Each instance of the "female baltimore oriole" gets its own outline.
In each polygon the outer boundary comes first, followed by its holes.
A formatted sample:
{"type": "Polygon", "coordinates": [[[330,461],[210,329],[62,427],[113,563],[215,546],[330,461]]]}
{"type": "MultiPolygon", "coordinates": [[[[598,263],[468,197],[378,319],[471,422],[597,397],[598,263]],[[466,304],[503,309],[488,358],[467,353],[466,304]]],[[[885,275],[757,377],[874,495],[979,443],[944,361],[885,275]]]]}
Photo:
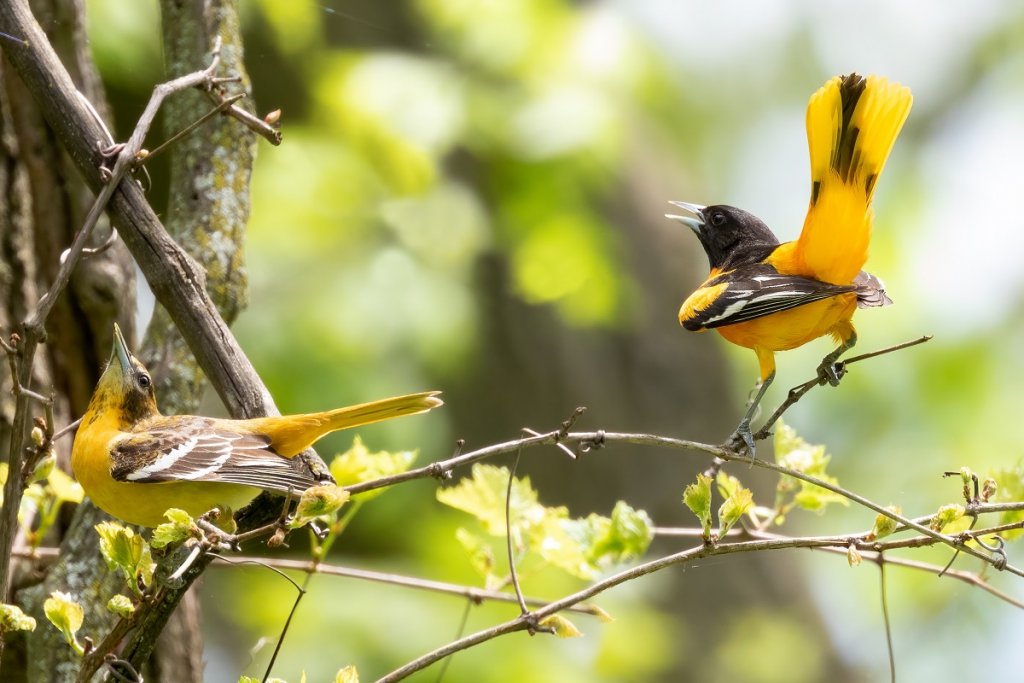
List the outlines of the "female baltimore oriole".
{"type": "Polygon", "coordinates": [[[818,369],[820,379],[836,386],[845,371],[837,359],[857,342],[852,316],[856,308],[890,305],[881,280],[861,270],[867,258],[872,222],[871,200],[876,183],[912,105],[910,89],[881,77],[852,75],[832,78],[810,98],[806,118],[811,167],[812,190],[808,212],[799,239],[782,244],[762,221],[744,210],[724,205],[704,207],[683,202],[671,202],[694,216],[666,215],[685,224],[696,233],[708,257],[711,270],[708,279],[680,306],[679,321],[689,331],[716,329],[727,341],[754,350],[760,365],[759,389],[734,434],[754,453],[750,421],[760,401],[775,375],[774,352],[795,348],[830,333],[840,345],[823,359],[818,369]]]}
{"type": "Polygon", "coordinates": [[[151,377],[144,366],[130,353],[119,328],[115,324],[112,356],[96,387],[74,441],[71,467],[86,493],[102,510],[124,521],[150,527],[159,525],[167,508],[177,507],[196,517],[216,507],[238,510],[263,490],[281,494],[300,493],[318,482],[306,465],[294,457],[329,432],[419,413],[443,405],[436,392],[421,392],[318,413],[236,420],[181,415],[165,417],[158,412],[151,377]]]}

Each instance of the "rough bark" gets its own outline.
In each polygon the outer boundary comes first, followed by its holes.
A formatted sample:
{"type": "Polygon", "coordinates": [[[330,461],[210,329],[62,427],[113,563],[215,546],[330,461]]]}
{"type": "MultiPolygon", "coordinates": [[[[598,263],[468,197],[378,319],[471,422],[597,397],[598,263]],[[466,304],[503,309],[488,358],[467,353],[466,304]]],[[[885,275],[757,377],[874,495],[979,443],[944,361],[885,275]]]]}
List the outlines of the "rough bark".
{"type": "MultiPolygon", "coordinates": [[[[233,415],[263,415],[276,408],[215,309],[213,301],[230,320],[244,304],[245,281],[239,246],[248,211],[248,183],[254,148],[253,135],[233,121],[217,119],[174,149],[170,226],[198,258],[195,262],[167,235],[134,182],[123,183],[111,203],[111,214],[158,298],[171,312],[156,315],[148,354],[157,375],[165,378],[161,403],[169,413],[195,409],[202,387],[199,365],[204,367],[233,415]],[[201,359],[198,365],[173,326],[180,325],[201,359]]],[[[2,207],[0,243],[6,253],[34,253],[21,270],[37,269],[43,286],[84,213],[84,202],[101,183],[96,141],[106,138],[75,93],[76,88],[88,96],[99,112],[105,111],[95,74],[86,58],[82,4],[77,0],[32,9],[49,26],[64,27],[65,36],[43,36],[20,0],[0,9],[0,22],[9,32],[27,39],[27,45],[4,48],[14,67],[3,84],[16,90],[2,99],[15,103],[2,124],[4,134],[12,121],[24,121],[25,136],[4,138],[5,164],[0,180],[7,186],[21,182],[51,193],[33,204],[8,199],[2,207]],[[32,214],[33,226],[50,223],[61,227],[33,237],[37,244],[26,247],[13,217],[21,205],[43,207],[32,214]],[[20,142],[35,151],[41,140],[49,145],[37,159],[17,159],[5,153],[20,142]],[[74,199],[68,188],[74,180],[80,186],[74,199]],[[47,181],[44,171],[63,174],[47,181]]],[[[69,339],[71,348],[55,345],[56,370],[45,377],[60,377],[59,393],[68,398],[67,414],[81,414],[95,381],[99,360],[109,349],[111,323],[116,313],[135,310],[122,294],[133,290],[123,248],[104,259],[96,257],[83,261],[52,320],[62,320],[60,333],[52,332],[51,341],[69,339]],[[119,269],[100,266],[110,259],[119,269]]],[[[72,590],[83,603],[88,616],[82,632],[98,639],[109,629],[105,601],[121,584],[100,561],[93,525],[104,516],[89,505],[81,507],[64,542],[64,557],[43,582],[23,594],[40,621],[25,659],[34,663],[28,672],[5,669],[5,680],[65,680],[77,669],[68,649],[41,617],[39,606],[52,589],[72,590]]],[[[224,38],[222,60],[232,73],[240,72],[241,48],[235,3],[164,3],[169,75],[176,76],[208,63],[212,35],[224,38]]],[[[184,620],[173,625],[166,667],[156,662],[147,680],[191,681],[202,680],[201,649],[195,611],[190,609],[184,620]]],[[[125,654],[137,662],[146,659],[184,589],[146,619],[125,654]]],[[[12,296],[19,264],[0,272],[5,308],[3,322],[23,320],[36,292],[12,296]],[[16,299],[21,309],[5,304],[16,299]]],[[[211,107],[198,92],[165,112],[169,129],[179,129],[211,107]]],[[[20,275],[28,289],[34,279],[20,275]]],[[[131,331],[131,317],[121,323],[131,331]]]]}

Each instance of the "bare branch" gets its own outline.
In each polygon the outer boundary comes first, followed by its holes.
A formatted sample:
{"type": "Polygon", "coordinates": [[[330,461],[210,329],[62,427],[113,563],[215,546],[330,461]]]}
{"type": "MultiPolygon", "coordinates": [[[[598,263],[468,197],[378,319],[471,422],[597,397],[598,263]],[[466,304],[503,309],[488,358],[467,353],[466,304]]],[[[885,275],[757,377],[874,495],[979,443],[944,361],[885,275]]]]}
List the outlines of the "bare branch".
{"type": "MultiPolygon", "coordinates": [[[[752,437],[756,440],[765,440],[771,433],[771,428],[782,416],[787,410],[795,404],[807,393],[812,389],[822,384],[823,380],[818,376],[790,389],[786,398],[766,421],[759,431],[752,437]]],[[[919,338],[874,351],[858,355],[840,362],[844,367],[868,359],[909,348],[926,342],[933,338],[929,334],[919,338]]]]}

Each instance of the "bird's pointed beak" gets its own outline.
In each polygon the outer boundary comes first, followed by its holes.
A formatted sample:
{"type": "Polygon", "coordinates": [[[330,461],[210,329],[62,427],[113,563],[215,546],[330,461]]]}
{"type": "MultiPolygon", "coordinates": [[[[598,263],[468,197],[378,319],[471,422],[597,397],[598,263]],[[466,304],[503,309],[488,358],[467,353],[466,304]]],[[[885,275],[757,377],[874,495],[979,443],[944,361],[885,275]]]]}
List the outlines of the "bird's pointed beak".
{"type": "Polygon", "coordinates": [[[705,224],[702,212],[706,207],[700,205],[679,201],[670,201],[669,203],[682,209],[694,215],[692,216],[685,216],[674,214],[665,214],[666,217],[680,222],[686,225],[696,234],[700,235],[705,224]]]}
{"type": "Polygon", "coordinates": [[[112,353],[110,361],[112,364],[116,359],[120,366],[123,374],[131,371],[132,367],[128,347],[121,331],[117,323],[114,323],[114,339],[112,353]]]}

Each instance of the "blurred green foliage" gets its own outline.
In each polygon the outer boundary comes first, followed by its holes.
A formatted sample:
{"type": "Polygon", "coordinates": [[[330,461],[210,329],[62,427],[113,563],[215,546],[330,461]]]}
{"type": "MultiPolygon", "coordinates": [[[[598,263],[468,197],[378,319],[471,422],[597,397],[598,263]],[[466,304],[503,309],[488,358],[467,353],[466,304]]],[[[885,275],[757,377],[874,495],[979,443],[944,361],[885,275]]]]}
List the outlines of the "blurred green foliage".
{"type": "MultiPolygon", "coordinates": [[[[811,442],[828,444],[810,462],[873,499],[921,515],[960,501],[958,485],[937,475],[967,465],[984,476],[1000,468],[1000,494],[1019,497],[1020,439],[1014,427],[1024,367],[1018,341],[1024,334],[1024,227],[1014,188],[1021,187],[1024,9],[994,2],[962,7],[870,2],[852,10],[836,2],[736,7],[649,0],[637,3],[433,0],[404,3],[260,0],[242,3],[246,50],[259,113],[281,108],[285,144],[259,148],[247,253],[252,302],[235,330],[283,410],[299,412],[417,390],[466,386],[498,366],[543,387],[489,386],[527,409],[561,382],[590,402],[602,375],[627,377],[632,392],[657,391],[666,366],[689,383],[728,383],[736,396],[730,405],[692,402],[668,392],[652,399],[713,426],[735,422],[756,370],[751,355],[709,335],[685,336],[662,303],[642,334],[644,359],[658,351],[653,373],[619,346],[661,293],[678,304],[705,273],[704,257],[659,218],[668,199],[741,205],[764,217],[783,240],[796,236],[806,204],[807,174],[802,112],[807,96],[829,76],[852,70],[881,73],[912,86],[917,102],[878,189],[871,270],[884,278],[897,305],[857,315],[861,347],[868,350],[931,332],[937,338],[922,347],[857,365],[838,390],[819,389],[787,416],[811,442]],[[521,338],[495,345],[490,331],[513,329],[525,338],[568,339],[554,363],[587,369],[536,378],[521,338]],[[731,378],[719,376],[714,353],[735,361],[731,378]],[[652,276],[665,263],[673,268],[672,291],[652,276]],[[497,284],[485,277],[495,261],[503,264],[497,284]]],[[[719,572],[746,567],[726,557],[673,578],[655,576],[617,589],[599,602],[618,620],[608,625],[573,617],[586,636],[570,640],[509,638],[457,655],[446,681],[857,680],[885,675],[875,571],[828,557],[772,555],[734,587],[713,582],[719,572]]],[[[349,661],[368,679],[454,637],[465,606],[451,598],[317,577],[290,633],[276,672],[286,679],[328,680],[349,661]]],[[[474,566],[499,561],[463,533],[472,555],[455,539],[465,516],[436,503],[433,482],[415,482],[372,501],[337,544],[330,561],[466,583],[480,582],[474,566]]],[[[912,679],[969,677],[975,664],[927,653],[999,649],[1022,624],[1019,614],[988,596],[921,573],[888,572],[899,667],[912,679]]],[[[268,650],[246,655],[261,637],[275,638],[293,600],[293,588],[264,570],[213,570],[206,585],[210,674],[216,681],[260,671],[268,650]]],[[[123,122],[161,76],[157,3],[89,0],[91,46],[123,122]]],[[[363,430],[366,450],[419,448],[427,461],[448,456],[451,442],[478,423],[493,423],[491,396],[480,394],[460,406],[363,430]]],[[[779,492],[793,530],[827,534],[870,528],[874,516],[861,508],[829,506],[824,516],[796,514],[790,503],[828,503],[800,487],[779,492]]],[[[587,479],[598,458],[574,464],[573,481],[533,479],[541,506],[561,506],[570,487],[601,491],[609,502],[624,498],[630,471],[600,481],[587,479]]],[[[810,375],[828,345],[818,342],[780,357],[779,378],[765,405],[810,375]]],[[[639,492],[672,498],[693,473],[651,471],[639,492]]],[[[563,572],[540,572],[527,587],[538,595],[558,596],[581,585],[563,572]]],[[[468,630],[510,617],[513,607],[485,605],[471,609],[468,630]]],[[[639,398],[615,392],[600,422],[619,420],[639,398]]],[[[325,456],[349,448],[353,435],[334,435],[322,443],[325,456]]],[[[776,481],[748,481],[757,500],[770,500],[776,481]]],[[[931,548],[914,557],[943,564],[949,553],[931,548]]],[[[996,672],[1012,660],[995,654],[986,664],[996,672]]],[[[677,517],[656,523],[691,524],[677,501],[677,517]]],[[[555,424],[576,404],[544,418],[555,424]]],[[[628,504],[647,509],[648,501],[635,494],[628,504]]]]}

